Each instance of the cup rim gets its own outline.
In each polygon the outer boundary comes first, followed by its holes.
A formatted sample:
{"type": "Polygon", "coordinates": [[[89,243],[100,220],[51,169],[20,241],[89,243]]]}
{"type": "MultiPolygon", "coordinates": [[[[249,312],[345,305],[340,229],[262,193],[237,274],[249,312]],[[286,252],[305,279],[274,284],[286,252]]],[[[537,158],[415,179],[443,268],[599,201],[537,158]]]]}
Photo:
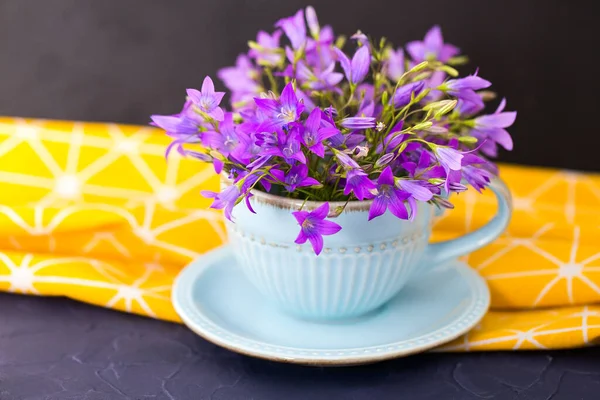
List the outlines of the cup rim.
{"type": "MultiPolygon", "coordinates": [[[[358,211],[363,212],[368,211],[373,203],[373,199],[360,201],[356,200],[347,201],[319,201],[295,199],[272,194],[257,189],[253,189],[249,192],[253,195],[249,200],[251,201],[255,200],[262,204],[271,205],[280,208],[287,208],[297,210],[314,210],[326,203],[329,203],[330,208],[330,212],[339,207],[344,207],[344,212],[351,211],[358,211]]],[[[227,176],[222,173],[221,176],[221,180],[230,186],[232,182],[227,176]]]]}
{"type": "Polygon", "coordinates": [[[313,210],[321,206],[326,203],[329,203],[330,211],[331,211],[339,207],[344,207],[344,212],[349,211],[368,211],[373,203],[373,200],[366,200],[362,201],[354,200],[346,202],[347,201],[315,201],[289,198],[268,193],[255,189],[254,188],[251,192],[253,196],[250,200],[255,199],[264,204],[271,205],[282,208],[290,208],[300,210],[313,210]]]}

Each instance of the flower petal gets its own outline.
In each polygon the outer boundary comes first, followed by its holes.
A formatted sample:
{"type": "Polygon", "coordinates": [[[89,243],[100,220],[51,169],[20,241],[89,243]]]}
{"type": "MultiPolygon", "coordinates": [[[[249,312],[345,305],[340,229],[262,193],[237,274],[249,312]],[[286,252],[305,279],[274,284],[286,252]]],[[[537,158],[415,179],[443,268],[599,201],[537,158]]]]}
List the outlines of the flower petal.
{"type": "Polygon", "coordinates": [[[405,190],[405,191],[410,193],[416,200],[423,201],[429,201],[433,197],[433,193],[424,187],[419,184],[409,180],[399,180],[398,182],[401,189],[405,190]]]}
{"type": "Polygon", "coordinates": [[[311,216],[315,218],[321,219],[321,220],[326,218],[329,213],[329,204],[330,203],[326,202],[325,203],[311,212],[310,213],[311,216]]]}
{"type": "Polygon", "coordinates": [[[361,82],[365,77],[369,71],[370,64],[371,58],[369,50],[367,46],[362,46],[357,50],[352,59],[351,66],[351,72],[352,76],[351,79],[352,83],[356,84],[361,82]]]}
{"type": "Polygon", "coordinates": [[[296,244],[305,244],[308,238],[305,234],[303,230],[301,229],[295,241],[296,244]]]}
{"type": "Polygon", "coordinates": [[[316,186],[320,185],[320,182],[314,178],[310,177],[305,177],[301,182],[296,185],[300,187],[312,186],[316,186]]]}
{"type": "Polygon", "coordinates": [[[427,32],[424,38],[424,43],[428,51],[438,51],[442,48],[443,42],[443,38],[442,34],[441,29],[438,25],[435,25],[427,32]]]}
{"type": "Polygon", "coordinates": [[[345,53],[343,51],[336,47],[334,47],[334,52],[335,52],[346,77],[349,81],[351,81],[352,75],[352,70],[351,63],[349,59],[345,53]]]}
{"type": "Polygon", "coordinates": [[[323,239],[321,235],[315,234],[317,235],[312,235],[307,238],[310,242],[316,255],[320,254],[323,248],[323,239]]]}
{"type": "Polygon", "coordinates": [[[407,218],[408,220],[408,212],[404,204],[404,201],[400,200],[401,199],[397,196],[394,195],[390,197],[390,200],[388,204],[388,207],[391,213],[398,218],[406,220],[407,218]]]}
{"type": "Polygon", "coordinates": [[[502,98],[502,99],[495,112],[495,114],[501,113],[504,109],[506,105],[506,98],[502,98]]]}
{"type": "Polygon", "coordinates": [[[476,118],[476,125],[479,126],[492,127],[501,128],[505,128],[511,126],[514,122],[516,118],[517,113],[513,111],[514,112],[502,112],[497,114],[485,115],[476,118]]]}
{"type": "Polygon", "coordinates": [[[383,185],[394,185],[394,176],[392,172],[391,166],[387,166],[381,173],[378,179],[378,184],[383,185]]]}
{"type": "Polygon", "coordinates": [[[212,94],[215,92],[213,80],[208,76],[207,75],[204,79],[201,89],[202,94],[212,94]]]}
{"type": "Polygon", "coordinates": [[[270,99],[258,98],[254,98],[254,100],[257,106],[261,109],[265,111],[269,114],[278,114],[279,112],[279,104],[276,100],[270,99]]]}
{"type": "Polygon", "coordinates": [[[292,214],[300,226],[301,225],[302,225],[310,213],[306,211],[294,211],[296,212],[292,212],[292,214]]]}
{"type": "Polygon", "coordinates": [[[422,41],[413,41],[409,42],[406,46],[408,52],[413,59],[417,62],[423,61],[425,58],[425,47],[422,41]]]}
{"type": "Polygon", "coordinates": [[[383,196],[377,196],[373,201],[369,210],[369,214],[368,219],[369,221],[385,213],[387,207],[387,203],[383,196]]]}
{"type": "Polygon", "coordinates": [[[284,106],[295,106],[298,102],[297,96],[296,96],[292,82],[289,82],[284,88],[281,94],[281,99],[280,97],[281,105],[284,106]]]}
{"type": "Polygon", "coordinates": [[[321,116],[322,112],[319,108],[316,108],[312,110],[305,122],[305,126],[307,130],[316,136],[316,134],[319,129],[320,124],[321,120],[321,116]]]}
{"type": "Polygon", "coordinates": [[[343,228],[338,224],[336,223],[331,221],[323,220],[318,225],[318,232],[322,235],[331,235],[335,234],[341,230],[343,228]]]}
{"type": "Polygon", "coordinates": [[[221,159],[214,158],[213,161],[213,166],[216,174],[220,174],[222,172],[224,165],[223,161],[219,160],[221,159]]]}
{"type": "Polygon", "coordinates": [[[489,131],[489,137],[495,142],[501,145],[505,149],[509,151],[513,149],[513,141],[511,136],[505,129],[500,128],[489,131]]]}

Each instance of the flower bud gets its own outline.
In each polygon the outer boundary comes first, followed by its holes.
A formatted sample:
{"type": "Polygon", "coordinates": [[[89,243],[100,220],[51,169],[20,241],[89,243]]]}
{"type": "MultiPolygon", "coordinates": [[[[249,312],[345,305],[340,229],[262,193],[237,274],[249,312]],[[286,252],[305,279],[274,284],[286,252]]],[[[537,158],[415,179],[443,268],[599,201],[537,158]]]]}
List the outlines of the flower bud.
{"type": "Polygon", "coordinates": [[[311,33],[314,39],[318,40],[320,31],[320,28],[317,16],[315,11],[313,7],[312,6],[308,6],[305,11],[306,21],[307,19],[307,24],[311,33]]]}
{"type": "Polygon", "coordinates": [[[380,158],[376,161],[375,166],[376,168],[380,168],[385,166],[391,162],[394,158],[396,156],[392,153],[389,153],[385,154],[380,158]]]}

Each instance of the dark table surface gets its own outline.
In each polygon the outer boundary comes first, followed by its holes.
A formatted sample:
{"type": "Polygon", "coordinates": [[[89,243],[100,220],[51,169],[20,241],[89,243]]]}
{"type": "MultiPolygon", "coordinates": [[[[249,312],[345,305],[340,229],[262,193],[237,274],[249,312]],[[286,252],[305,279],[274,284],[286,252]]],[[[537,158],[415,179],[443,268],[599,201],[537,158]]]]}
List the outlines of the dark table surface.
{"type": "Polygon", "coordinates": [[[281,399],[289,400],[386,399],[435,400],[458,399],[592,399],[600,399],[600,347],[565,351],[542,352],[448,354],[427,354],[366,366],[343,368],[313,368],[273,363],[242,356],[217,347],[198,337],[183,326],[94,307],[61,298],[38,298],[0,293],[0,400],[50,400],[163,399],[167,400],[232,399],[281,399]]]}

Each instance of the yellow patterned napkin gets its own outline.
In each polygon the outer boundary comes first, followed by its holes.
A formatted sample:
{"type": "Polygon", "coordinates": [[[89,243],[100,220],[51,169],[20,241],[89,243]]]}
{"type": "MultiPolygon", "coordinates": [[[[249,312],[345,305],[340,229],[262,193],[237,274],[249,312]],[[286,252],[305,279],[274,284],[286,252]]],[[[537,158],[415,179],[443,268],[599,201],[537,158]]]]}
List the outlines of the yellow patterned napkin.
{"type": "MultiPolygon", "coordinates": [[[[173,321],[179,320],[170,303],[171,284],[180,269],[199,255],[222,243],[225,238],[220,212],[208,209],[210,202],[198,195],[201,189],[217,189],[218,183],[211,166],[173,156],[165,163],[164,150],[168,140],[161,131],[146,127],[106,124],[0,118],[0,290],[39,295],[62,295],[97,305],[173,321]]],[[[582,346],[600,338],[600,304],[600,271],[600,176],[563,171],[504,166],[500,172],[515,196],[515,214],[507,233],[491,245],[469,256],[468,263],[486,278],[492,293],[492,309],[473,331],[441,349],[451,351],[474,350],[562,348],[582,346]]],[[[457,236],[485,223],[494,212],[495,204],[490,193],[483,196],[468,192],[455,198],[457,209],[444,215],[434,229],[438,239],[457,236]]]]}

